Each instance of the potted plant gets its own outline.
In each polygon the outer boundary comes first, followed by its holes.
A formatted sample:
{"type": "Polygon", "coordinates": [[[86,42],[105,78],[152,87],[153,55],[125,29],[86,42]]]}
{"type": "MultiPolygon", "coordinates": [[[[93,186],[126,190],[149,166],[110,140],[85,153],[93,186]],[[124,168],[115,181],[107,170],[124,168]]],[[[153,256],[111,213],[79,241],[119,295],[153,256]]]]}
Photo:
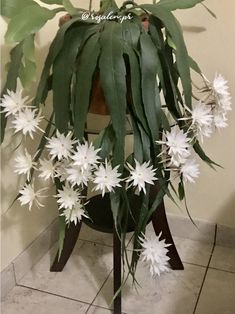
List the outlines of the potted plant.
{"type": "Polygon", "coordinates": [[[140,5],[128,0],[119,8],[114,0],[101,1],[100,12],[88,12],[74,7],[69,0],[41,0],[47,4],[58,4],[57,8],[44,8],[32,0],[10,1],[2,0],[2,14],[9,18],[6,41],[15,44],[10,53],[11,58],[8,68],[8,73],[1,100],[2,136],[3,141],[7,117],[11,117],[11,121],[16,133],[20,132],[33,139],[36,131],[41,132],[40,122],[47,120],[47,125],[41,136],[36,155],[32,156],[26,151],[17,157],[15,171],[26,176],[26,184],[20,188],[18,198],[22,205],[42,204],[44,189],[35,191],[33,184],[36,169],[40,171],[39,176],[46,180],[52,180],[57,188],[56,198],[59,206],[60,228],[60,250],[62,250],[65,229],[67,224],[77,224],[82,219],[87,220],[91,218],[86,210],[87,202],[87,187],[91,183],[102,196],[110,198],[112,212],[115,229],[123,243],[123,259],[127,259],[129,273],[134,276],[139,256],[148,263],[153,276],[167,270],[167,244],[157,238],[151,242],[144,235],[147,224],[153,213],[164,197],[185,199],[184,186],[186,182],[193,182],[199,176],[199,169],[194,156],[198,155],[204,161],[213,168],[216,164],[204,152],[201,145],[204,137],[209,137],[217,128],[224,128],[227,124],[227,113],[231,108],[231,100],[226,80],[220,75],[216,75],[212,83],[207,80],[196,63],[188,54],[180,25],[172,13],[176,9],[191,8],[203,0],[161,0],[157,3],[140,5]],[[50,47],[36,92],[31,103],[21,89],[17,88],[17,78],[26,88],[31,83],[36,67],[34,56],[34,38],[38,31],[49,19],[56,18],[56,14],[63,11],[69,13],[62,19],[57,33],[50,47]],[[99,133],[94,143],[89,143],[87,136],[87,116],[89,111],[101,114],[110,114],[109,124],[99,133]],[[133,250],[131,262],[128,261],[125,244],[125,238],[130,216],[134,225],[133,250]],[[52,113],[50,119],[45,119],[42,112],[49,93],[53,95],[52,113]],[[125,157],[125,137],[129,127],[133,135],[133,145],[131,154],[125,157]],[[191,71],[195,71],[202,78],[202,86],[192,93],[191,71]],[[138,197],[139,206],[138,210],[132,207],[131,199],[138,197]],[[152,186],[157,186],[157,193],[152,194],[152,186]],[[172,183],[178,183],[178,190],[172,183]]]}

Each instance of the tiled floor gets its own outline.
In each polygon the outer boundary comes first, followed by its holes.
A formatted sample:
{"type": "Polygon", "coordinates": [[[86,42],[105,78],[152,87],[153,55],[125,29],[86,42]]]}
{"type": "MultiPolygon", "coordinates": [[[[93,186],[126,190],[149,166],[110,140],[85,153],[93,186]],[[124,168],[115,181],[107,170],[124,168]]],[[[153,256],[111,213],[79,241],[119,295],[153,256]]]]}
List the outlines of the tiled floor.
{"type": "MultiPolygon", "coordinates": [[[[84,226],[74,252],[62,273],[50,273],[49,269],[55,252],[55,246],[19,281],[17,286],[9,293],[2,305],[2,314],[9,314],[106,314],[111,313],[112,287],[112,236],[96,232],[84,226]]],[[[154,280],[150,276],[148,270],[140,264],[137,269],[137,279],[140,286],[137,291],[133,288],[129,280],[122,291],[123,297],[123,313],[134,314],[235,314],[235,249],[222,247],[183,238],[174,238],[185,267],[185,271],[171,271],[154,280]]]]}

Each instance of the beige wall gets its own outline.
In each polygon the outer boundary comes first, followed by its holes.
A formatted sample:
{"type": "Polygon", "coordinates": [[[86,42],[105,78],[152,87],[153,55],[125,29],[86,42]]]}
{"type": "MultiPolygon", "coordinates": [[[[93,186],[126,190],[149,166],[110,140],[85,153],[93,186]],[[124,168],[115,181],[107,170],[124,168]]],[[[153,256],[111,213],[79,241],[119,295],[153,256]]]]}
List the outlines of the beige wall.
{"type": "MultiPolygon", "coordinates": [[[[234,34],[235,28],[234,14],[235,10],[235,2],[231,0],[208,0],[205,2],[218,16],[217,20],[211,17],[202,6],[189,10],[177,12],[177,16],[184,27],[185,38],[191,55],[198,61],[207,77],[212,79],[216,71],[220,72],[229,80],[232,94],[235,99],[235,38],[234,34]]],[[[235,123],[235,110],[230,114],[229,127],[222,132],[215,134],[211,140],[206,141],[204,145],[208,154],[225,167],[215,172],[205,165],[201,164],[201,175],[196,184],[187,186],[188,204],[193,217],[224,224],[235,228],[235,187],[233,178],[235,174],[235,149],[234,145],[235,123]]],[[[12,141],[11,132],[8,132],[8,138],[3,145],[1,181],[2,185],[2,227],[1,231],[2,241],[2,269],[6,266],[31,243],[36,236],[53,220],[57,213],[55,202],[51,199],[47,207],[40,209],[34,208],[31,213],[25,208],[19,206],[18,202],[6,213],[7,209],[17,193],[19,184],[18,179],[13,173],[14,155],[12,151],[19,138],[12,141]]],[[[57,21],[50,21],[38,35],[38,45],[39,51],[37,58],[42,61],[50,41],[57,27],[57,21]]],[[[171,203],[167,201],[167,211],[186,216],[183,206],[181,211],[171,203]]],[[[88,8],[88,0],[73,0],[78,6],[88,8]]],[[[2,48],[2,64],[7,58],[8,46],[2,48]]],[[[1,39],[6,28],[5,22],[1,19],[0,23],[1,39]]],[[[99,0],[93,0],[93,7],[99,7],[99,0]]],[[[151,1],[135,1],[138,3],[151,1]]]]}

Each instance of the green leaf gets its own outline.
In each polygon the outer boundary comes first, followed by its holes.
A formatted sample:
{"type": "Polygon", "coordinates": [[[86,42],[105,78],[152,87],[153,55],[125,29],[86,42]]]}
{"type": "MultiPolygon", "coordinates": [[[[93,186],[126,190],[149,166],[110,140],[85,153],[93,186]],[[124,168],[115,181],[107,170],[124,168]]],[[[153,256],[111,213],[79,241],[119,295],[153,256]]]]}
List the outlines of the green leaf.
{"type": "Polygon", "coordinates": [[[57,12],[57,10],[50,10],[46,8],[40,6],[35,3],[35,4],[29,6],[25,9],[20,10],[18,14],[13,17],[9,22],[7,31],[5,35],[5,38],[8,43],[16,42],[20,42],[28,36],[38,31],[48,20],[53,18],[57,12]]]}
{"type": "Polygon", "coordinates": [[[116,0],[101,0],[100,5],[100,12],[104,12],[110,9],[116,9],[114,10],[118,9],[118,7],[115,1],[116,0]]]}
{"type": "Polygon", "coordinates": [[[76,83],[76,96],[74,108],[73,107],[74,113],[74,126],[75,136],[79,139],[83,138],[88,109],[90,104],[90,99],[92,87],[93,77],[97,68],[97,64],[100,51],[100,47],[99,40],[100,34],[98,32],[89,38],[83,48],[79,58],[76,83]]]}
{"type": "Polygon", "coordinates": [[[64,43],[61,50],[57,56],[53,65],[52,81],[53,99],[53,106],[55,114],[55,124],[57,129],[61,132],[67,132],[68,128],[71,97],[70,93],[71,89],[71,84],[72,74],[75,70],[77,56],[82,40],[85,31],[87,27],[83,25],[83,26],[72,28],[66,32],[64,39],[64,43]]]}
{"type": "Polygon", "coordinates": [[[109,157],[109,155],[113,148],[115,138],[115,134],[111,123],[110,125],[105,128],[103,133],[102,140],[101,138],[100,145],[96,148],[101,148],[101,150],[99,153],[100,157],[104,160],[104,159],[109,157]]]}
{"type": "Polygon", "coordinates": [[[35,62],[35,46],[34,41],[35,35],[33,34],[28,37],[24,39],[23,44],[23,53],[25,58],[33,62],[35,62]]]}
{"type": "Polygon", "coordinates": [[[180,181],[178,185],[178,189],[179,199],[182,200],[184,199],[185,195],[184,186],[182,181],[180,181]]]}
{"type": "Polygon", "coordinates": [[[27,59],[25,59],[24,66],[22,63],[21,65],[19,73],[19,77],[21,81],[24,88],[28,89],[31,85],[32,82],[35,81],[36,77],[36,66],[35,62],[33,62],[27,59]]]}
{"type": "Polygon", "coordinates": [[[199,3],[203,2],[205,0],[160,0],[156,5],[156,7],[163,7],[163,8],[171,11],[173,10],[180,9],[184,9],[191,8],[198,4],[199,3]]]}
{"type": "Polygon", "coordinates": [[[62,5],[63,4],[63,0],[40,0],[43,2],[47,4],[55,4],[62,5]]]}
{"type": "Polygon", "coordinates": [[[148,132],[148,127],[143,108],[141,90],[141,77],[139,61],[137,56],[133,49],[128,46],[130,45],[124,45],[124,50],[127,55],[128,55],[128,59],[130,67],[130,74],[131,100],[131,104],[128,106],[131,106],[130,110],[133,110],[137,119],[139,120],[143,127],[146,132],[148,132]]]}
{"type": "Polygon", "coordinates": [[[199,143],[200,142],[196,142],[193,146],[193,147],[195,151],[203,161],[205,161],[208,165],[214,169],[216,169],[212,166],[215,165],[219,167],[221,167],[221,166],[210,159],[204,152],[199,143]]]}
{"type": "MultiPolygon", "coordinates": [[[[34,106],[38,107],[40,103],[41,103],[43,99],[45,101],[47,93],[48,79],[50,75],[50,70],[53,63],[60,51],[63,46],[65,33],[67,32],[67,31],[72,25],[80,20],[79,18],[73,18],[62,26],[58,31],[49,49],[49,52],[46,59],[42,73],[37,90],[37,91],[33,104],[34,106]]],[[[81,25],[83,25],[82,22],[81,25]]]]}
{"type": "MultiPolygon", "coordinates": [[[[7,76],[6,83],[1,94],[1,97],[6,93],[7,89],[14,91],[16,90],[17,84],[17,79],[19,72],[21,64],[22,56],[23,56],[22,47],[22,43],[19,43],[11,50],[10,55],[10,62],[7,76]]],[[[6,122],[7,120],[4,113],[2,111],[1,113],[1,144],[3,141],[5,132],[6,122]]]]}
{"type": "Polygon", "coordinates": [[[21,9],[25,9],[28,6],[32,5],[34,2],[34,0],[1,0],[1,15],[6,17],[11,18],[17,14],[21,9]]]}
{"type": "Polygon", "coordinates": [[[141,7],[149,11],[158,18],[162,21],[165,26],[167,31],[169,32],[176,47],[176,51],[175,52],[176,56],[176,60],[177,66],[180,76],[184,92],[185,102],[190,109],[191,107],[192,95],[192,91],[190,71],[189,66],[188,55],[187,51],[182,32],[181,26],[180,25],[172,13],[160,6],[148,4],[141,6],[141,7]]]}
{"type": "Polygon", "coordinates": [[[140,41],[141,53],[140,57],[141,63],[141,71],[142,77],[141,79],[142,95],[145,113],[149,128],[152,135],[152,140],[153,142],[159,138],[159,127],[160,109],[161,105],[158,88],[156,86],[156,78],[159,61],[157,51],[149,35],[143,32],[140,37],[140,41]]]}
{"type": "Polygon", "coordinates": [[[77,10],[72,4],[70,1],[71,0],[62,0],[62,4],[63,4],[67,12],[71,15],[72,15],[72,16],[77,14],[77,10]]]}
{"type": "Polygon", "coordinates": [[[189,62],[190,68],[194,70],[196,72],[201,75],[202,73],[202,72],[198,65],[192,58],[192,57],[189,56],[189,62]]]}
{"type": "Polygon", "coordinates": [[[100,73],[101,85],[103,89],[105,97],[111,116],[113,127],[115,134],[115,140],[113,156],[113,161],[114,165],[121,165],[120,171],[122,171],[124,160],[125,131],[126,111],[126,98],[125,96],[127,91],[126,86],[126,70],[123,57],[122,36],[122,25],[115,22],[106,23],[100,39],[101,47],[102,47],[99,65],[100,73]]]}

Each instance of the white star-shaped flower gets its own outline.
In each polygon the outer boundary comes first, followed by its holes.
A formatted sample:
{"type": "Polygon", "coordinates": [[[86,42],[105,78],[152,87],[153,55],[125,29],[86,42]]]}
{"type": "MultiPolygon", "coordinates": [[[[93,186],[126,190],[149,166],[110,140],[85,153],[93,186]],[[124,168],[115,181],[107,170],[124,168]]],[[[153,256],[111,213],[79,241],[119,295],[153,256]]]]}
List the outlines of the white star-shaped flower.
{"type": "Polygon", "coordinates": [[[110,192],[112,192],[115,187],[121,187],[120,183],[121,179],[119,178],[121,175],[118,171],[119,165],[114,168],[112,168],[110,164],[109,165],[106,159],[105,161],[105,165],[101,164],[99,165],[97,169],[94,173],[94,177],[93,181],[96,185],[93,190],[98,191],[96,190],[101,190],[102,192],[102,196],[104,196],[106,189],[110,192]]]}
{"type": "Polygon", "coordinates": [[[167,244],[166,245],[165,240],[160,240],[162,233],[160,233],[159,236],[155,236],[150,238],[148,238],[144,235],[141,237],[139,237],[142,247],[140,259],[143,262],[149,267],[150,272],[153,277],[159,276],[163,273],[169,271],[169,266],[168,262],[170,258],[167,255],[168,251],[167,247],[168,247],[172,244],[167,244]]]}
{"type": "Polygon", "coordinates": [[[32,109],[26,108],[17,114],[16,114],[14,119],[12,123],[15,129],[15,133],[22,131],[24,135],[25,135],[29,134],[32,139],[33,139],[33,133],[40,129],[41,132],[45,132],[39,127],[39,124],[43,118],[41,115],[41,111],[38,112],[38,109],[30,110],[32,109]]]}
{"type": "Polygon", "coordinates": [[[71,167],[66,169],[67,173],[67,180],[71,183],[72,187],[76,185],[80,185],[83,186],[83,185],[87,186],[88,184],[88,182],[91,178],[92,174],[91,169],[87,167],[85,168],[84,168],[81,166],[76,166],[72,165],[71,167]]]}
{"type": "Polygon", "coordinates": [[[80,166],[84,168],[85,169],[91,166],[95,166],[100,158],[98,155],[97,155],[100,150],[101,149],[96,149],[95,151],[95,147],[91,143],[89,147],[88,142],[83,143],[85,144],[78,144],[78,145],[74,154],[71,158],[74,160],[74,165],[80,166]]]}
{"type": "Polygon", "coordinates": [[[81,221],[82,217],[84,217],[89,218],[86,213],[84,209],[84,207],[83,205],[79,200],[72,209],[66,208],[60,215],[60,216],[64,216],[65,218],[66,223],[69,224],[70,222],[74,222],[75,225],[77,225],[77,223],[81,221]]]}
{"type": "Polygon", "coordinates": [[[24,97],[22,96],[23,90],[21,89],[17,89],[16,92],[9,90],[7,90],[7,93],[2,97],[0,105],[3,109],[2,112],[3,112],[7,115],[5,116],[13,115],[17,114],[17,113],[25,108],[27,103],[29,102],[29,98],[28,96],[24,97]]]}
{"type": "Polygon", "coordinates": [[[170,132],[168,131],[164,134],[166,139],[165,141],[156,141],[156,143],[161,144],[165,144],[167,148],[167,154],[171,157],[170,164],[175,165],[173,166],[178,166],[186,160],[189,155],[190,157],[190,152],[188,149],[190,146],[189,141],[190,143],[190,138],[188,138],[186,134],[176,126],[172,127],[170,132]]]}
{"type": "Polygon", "coordinates": [[[188,159],[185,163],[181,165],[180,169],[180,173],[182,174],[184,182],[189,182],[194,183],[195,181],[194,179],[198,177],[200,172],[199,170],[199,166],[194,159],[188,159]]]}
{"type": "Polygon", "coordinates": [[[20,201],[21,205],[25,205],[27,204],[29,205],[29,209],[30,211],[34,202],[37,206],[38,207],[44,207],[44,205],[39,202],[39,198],[43,197],[47,197],[41,195],[42,191],[44,191],[48,188],[43,188],[35,192],[34,189],[34,185],[32,184],[27,184],[19,191],[20,197],[17,199],[20,201]]]}
{"type": "Polygon", "coordinates": [[[224,128],[228,126],[227,122],[227,118],[225,113],[221,112],[216,112],[214,115],[214,123],[215,127],[219,129],[224,128]]]}
{"type": "Polygon", "coordinates": [[[39,171],[42,172],[38,176],[46,180],[50,179],[51,178],[54,182],[54,178],[56,171],[56,163],[53,163],[53,161],[49,159],[40,159],[40,164],[39,171]]]}
{"type": "Polygon", "coordinates": [[[69,209],[71,210],[79,200],[80,194],[77,190],[75,190],[67,184],[64,186],[63,186],[62,190],[58,190],[58,192],[56,196],[58,198],[57,203],[60,205],[59,208],[69,209]]]}
{"type": "Polygon", "coordinates": [[[31,179],[30,178],[30,173],[32,168],[35,168],[36,164],[36,162],[33,162],[33,158],[34,159],[28,152],[26,148],[24,153],[17,154],[19,155],[15,158],[15,171],[13,172],[20,174],[24,174],[27,176],[27,180],[31,179]]]}
{"type": "Polygon", "coordinates": [[[68,159],[68,157],[70,157],[73,150],[73,145],[78,141],[72,139],[72,132],[67,132],[69,133],[65,136],[64,134],[61,134],[57,129],[56,134],[56,136],[51,137],[53,138],[48,139],[48,142],[46,146],[47,147],[52,158],[53,159],[58,158],[58,160],[61,160],[63,158],[68,159]]]}
{"type": "Polygon", "coordinates": [[[151,161],[145,162],[141,165],[140,164],[136,159],[135,161],[135,168],[133,168],[129,163],[128,166],[130,170],[130,177],[126,179],[126,182],[131,182],[131,185],[138,187],[139,193],[142,189],[145,194],[146,194],[145,184],[147,183],[152,185],[153,183],[154,185],[154,180],[157,180],[156,176],[155,178],[155,173],[156,169],[153,170],[153,166],[149,166],[150,162],[151,161]]]}
{"type": "Polygon", "coordinates": [[[212,84],[214,91],[218,94],[222,96],[230,95],[229,94],[228,88],[229,89],[228,85],[228,81],[224,79],[224,77],[220,74],[216,74],[212,84]]]}

